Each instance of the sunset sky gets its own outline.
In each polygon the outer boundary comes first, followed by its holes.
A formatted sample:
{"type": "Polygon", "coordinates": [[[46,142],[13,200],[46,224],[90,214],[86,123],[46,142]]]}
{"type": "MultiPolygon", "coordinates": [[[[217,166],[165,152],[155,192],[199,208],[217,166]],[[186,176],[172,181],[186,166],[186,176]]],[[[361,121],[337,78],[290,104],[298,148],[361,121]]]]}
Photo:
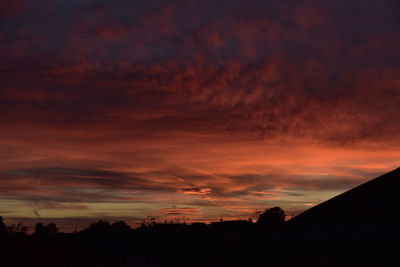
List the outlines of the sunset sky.
{"type": "Polygon", "coordinates": [[[257,210],[275,206],[281,206],[288,215],[293,215],[357,185],[400,166],[400,2],[396,0],[181,0],[15,0],[0,2],[0,215],[9,223],[55,222],[65,231],[80,229],[99,219],[115,220],[122,219],[135,226],[144,219],[204,221],[250,218],[257,210]]]}

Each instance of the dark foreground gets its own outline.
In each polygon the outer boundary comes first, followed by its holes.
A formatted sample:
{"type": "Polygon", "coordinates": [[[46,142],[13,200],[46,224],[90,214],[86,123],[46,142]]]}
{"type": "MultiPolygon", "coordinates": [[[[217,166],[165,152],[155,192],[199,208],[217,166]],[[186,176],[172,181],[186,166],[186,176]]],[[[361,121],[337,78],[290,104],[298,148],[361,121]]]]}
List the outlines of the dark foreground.
{"type": "Polygon", "coordinates": [[[228,227],[197,225],[191,226],[166,224],[140,228],[135,230],[125,229],[118,230],[100,229],[69,234],[31,235],[2,237],[0,243],[1,266],[94,266],[98,267],[113,266],[122,267],[135,266],[139,267],[178,266],[286,266],[400,266],[400,230],[378,230],[304,231],[284,229],[266,230],[254,224],[238,227],[228,227]]]}

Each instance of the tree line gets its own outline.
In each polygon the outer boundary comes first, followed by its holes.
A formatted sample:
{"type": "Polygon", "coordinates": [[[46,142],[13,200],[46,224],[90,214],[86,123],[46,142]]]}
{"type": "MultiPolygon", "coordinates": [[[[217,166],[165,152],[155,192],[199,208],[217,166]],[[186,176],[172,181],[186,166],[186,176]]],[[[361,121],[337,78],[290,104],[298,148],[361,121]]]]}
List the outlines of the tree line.
{"type": "MultiPolygon", "coordinates": [[[[256,224],[267,227],[273,229],[280,227],[285,221],[285,213],[283,209],[279,207],[275,207],[264,210],[263,212],[257,213],[257,219],[256,224]]],[[[125,222],[121,220],[113,223],[109,223],[108,221],[100,220],[97,222],[93,223],[87,228],[81,231],[96,232],[100,232],[113,231],[118,232],[132,230],[132,228],[125,222]]],[[[2,216],[0,216],[0,237],[4,236],[15,237],[28,235],[29,227],[25,226],[21,223],[9,225],[6,225],[2,216]]],[[[59,233],[59,230],[57,226],[54,222],[46,224],[41,223],[43,222],[38,222],[35,226],[35,228],[32,235],[36,236],[40,236],[53,235],[59,233]]],[[[143,225],[140,227],[149,227],[150,225],[141,224],[143,225]]]]}

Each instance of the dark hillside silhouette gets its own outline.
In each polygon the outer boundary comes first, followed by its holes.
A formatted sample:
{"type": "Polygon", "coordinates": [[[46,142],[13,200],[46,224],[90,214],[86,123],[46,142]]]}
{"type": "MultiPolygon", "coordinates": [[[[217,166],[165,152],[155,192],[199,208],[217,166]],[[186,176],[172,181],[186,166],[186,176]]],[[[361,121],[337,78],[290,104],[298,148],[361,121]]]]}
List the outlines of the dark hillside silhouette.
{"type": "Polygon", "coordinates": [[[288,224],[293,227],[312,229],[316,230],[321,229],[392,229],[390,228],[400,229],[400,214],[398,213],[399,205],[400,175],[400,167],[388,173],[363,184],[318,205],[300,214],[289,221],[288,224]]]}

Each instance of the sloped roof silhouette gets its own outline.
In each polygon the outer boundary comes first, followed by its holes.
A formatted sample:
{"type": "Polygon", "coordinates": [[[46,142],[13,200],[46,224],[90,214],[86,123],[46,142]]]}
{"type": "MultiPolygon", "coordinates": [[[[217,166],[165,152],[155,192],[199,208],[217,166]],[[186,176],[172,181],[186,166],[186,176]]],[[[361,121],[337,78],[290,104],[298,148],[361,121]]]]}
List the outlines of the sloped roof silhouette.
{"type": "Polygon", "coordinates": [[[400,228],[400,216],[399,212],[400,202],[400,167],[388,173],[367,182],[303,212],[289,221],[288,225],[294,227],[313,229],[352,229],[375,228],[379,229],[400,228]]]}

